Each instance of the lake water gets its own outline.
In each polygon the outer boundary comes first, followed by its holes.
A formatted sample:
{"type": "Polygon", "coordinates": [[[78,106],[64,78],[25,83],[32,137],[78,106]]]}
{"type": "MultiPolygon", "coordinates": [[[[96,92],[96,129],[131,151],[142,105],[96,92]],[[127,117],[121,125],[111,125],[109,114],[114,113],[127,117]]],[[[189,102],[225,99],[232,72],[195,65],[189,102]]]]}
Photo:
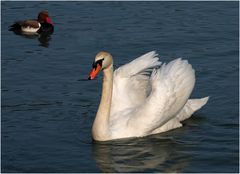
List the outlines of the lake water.
{"type": "Polygon", "coordinates": [[[1,166],[2,172],[239,172],[239,45],[239,6],[237,1],[233,2],[1,2],[2,13],[1,20],[1,144],[1,166]],[[196,72],[197,81],[191,98],[210,96],[210,100],[205,106],[184,123],[183,127],[169,132],[143,138],[122,140],[105,143],[94,143],[91,138],[91,128],[99,103],[101,92],[101,75],[95,81],[86,81],[95,55],[102,50],[109,51],[113,55],[116,67],[126,63],[135,58],[151,50],[155,50],[159,53],[161,61],[168,62],[176,58],[181,57],[189,60],[196,72]],[[16,35],[7,29],[16,20],[36,17],[39,11],[44,9],[48,10],[55,26],[55,33],[47,38],[32,38],[16,35]]]}

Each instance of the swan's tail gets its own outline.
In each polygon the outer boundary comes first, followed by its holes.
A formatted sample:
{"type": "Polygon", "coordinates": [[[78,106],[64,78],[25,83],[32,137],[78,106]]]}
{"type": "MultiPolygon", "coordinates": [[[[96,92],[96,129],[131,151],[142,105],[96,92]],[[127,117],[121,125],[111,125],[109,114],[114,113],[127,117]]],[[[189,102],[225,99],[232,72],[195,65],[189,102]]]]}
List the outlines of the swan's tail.
{"type": "Polygon", "coordinates": [[[196,99],[189,99],[180,112],[180,113],[177,114],[177,118],[174,118],[170,120],[162,126],[154,130],[152,133],[153,134],[164,132],[168,131],[169,130],[181,127],[183,125],[180,122],[187,119],[188,118],[196,111],[200,109],[200,108],[206,104],[209,98],[210,97],[204,97],[206,98],[196,99]]]}
{"type": "Polygon", "coordinates": [[[177,117],[179,120],[180,121],[186,120],[188,118],[195,112],[205,105],[207,102],[209,98],[210,97],[203,97],[205,98],[197,99],[189,99],[183,108],[178,114],[177,117]]]}

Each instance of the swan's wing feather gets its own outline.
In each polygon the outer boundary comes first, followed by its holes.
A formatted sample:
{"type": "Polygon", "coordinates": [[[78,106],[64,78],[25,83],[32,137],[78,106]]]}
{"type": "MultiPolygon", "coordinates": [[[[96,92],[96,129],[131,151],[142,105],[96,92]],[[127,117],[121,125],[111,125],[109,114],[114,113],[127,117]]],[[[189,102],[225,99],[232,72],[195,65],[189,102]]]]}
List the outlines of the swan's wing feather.
{"type": "Polygon", "coordinates": [[[161,68],[152,72],[151,79],[152,91],[144,104],[137,108],[130,115],[129,113],[128,127],[135,130],[135,131],[139,131],[140,136],[151,133],[156,129],[160,127],[176,116],[184,106],[188,99],[191,93],[195,83],[195,75],[194,71],[191,66],[186,60],[176,59],[168,64],[164,64],[161,68]]]}
{"type": "Polygon", "coordinates": [[[150,93],[151,89],[150,82],[150,78],[149,74],[151,73],[152,69],[160,66],[159,58],[157,56],[156,52],[152,51],[132,61],[131,62],[120,67],[114,71],[113,90],[112,102],[111,111],[111,115],[113,115],[117,112],[121,111],[127,108],[135,107],[139,105],[143,102],[144,102],[148,94],[150,93]]]}
{"type": "Polygon", "coordinates": [[[129,63],[126,64],[120,67],[116,70],[114,75],[117,76],[126,77],[128,78],[133,76],[136,75],[143,73],[144,74],[148,72],[151,72],[151,69],[161,65],[161,62],[159,62],[159,58],[157,57],[158,55],[155,51],[151,51],[135,59],[129,63]]]}

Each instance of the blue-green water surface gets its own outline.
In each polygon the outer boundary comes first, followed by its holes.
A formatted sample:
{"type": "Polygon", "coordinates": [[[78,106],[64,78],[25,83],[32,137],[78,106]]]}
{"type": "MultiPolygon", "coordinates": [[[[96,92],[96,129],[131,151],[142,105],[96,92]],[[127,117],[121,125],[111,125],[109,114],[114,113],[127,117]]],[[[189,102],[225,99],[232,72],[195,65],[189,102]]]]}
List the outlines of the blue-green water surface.
{"type": "Polygon", "coordinates": [[[1,172],[130,172],[239,172],[239,80],[239,11],[238,2],[111,2],[46,2],[42,1],[34,2],[1,2],[2,7],[1,23],[1,172]],[[94,143],[91,138],[91,126],[97,110],[101,93],[101,76],[93,81],[86,81],[95,55],[102,50],[109,51],[113,56],[116,67],[126,63],[135,58],[149,51],[155,50],[159,53],[161,61],[168,62],[179,57],[186,59],[191,63],[196,72],[196,84],[191,98],[198,98],[210,96],[210,102],[185,122],[183,127],[166,133],[143,138],[122,140],[105,143],[94,143]],[[8,27],[16,20],[36,17],[39,11],[48,9],[55,27],[55,33],[46,39],[24,37],[8,31],[8,27]]]}

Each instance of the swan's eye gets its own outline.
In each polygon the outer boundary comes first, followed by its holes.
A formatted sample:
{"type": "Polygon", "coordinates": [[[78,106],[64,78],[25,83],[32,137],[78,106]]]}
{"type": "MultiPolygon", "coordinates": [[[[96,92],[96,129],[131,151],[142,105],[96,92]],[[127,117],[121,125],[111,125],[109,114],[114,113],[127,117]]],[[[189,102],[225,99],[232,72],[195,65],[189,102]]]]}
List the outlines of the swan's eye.
{"type": "Polygon", "coordinates": [[[94,61],[92,65],[92,67],[96,70],[98,63],[102,68],[102,63],[104,59],[105,58],[95,61],[97,62],[94,61]]]}

